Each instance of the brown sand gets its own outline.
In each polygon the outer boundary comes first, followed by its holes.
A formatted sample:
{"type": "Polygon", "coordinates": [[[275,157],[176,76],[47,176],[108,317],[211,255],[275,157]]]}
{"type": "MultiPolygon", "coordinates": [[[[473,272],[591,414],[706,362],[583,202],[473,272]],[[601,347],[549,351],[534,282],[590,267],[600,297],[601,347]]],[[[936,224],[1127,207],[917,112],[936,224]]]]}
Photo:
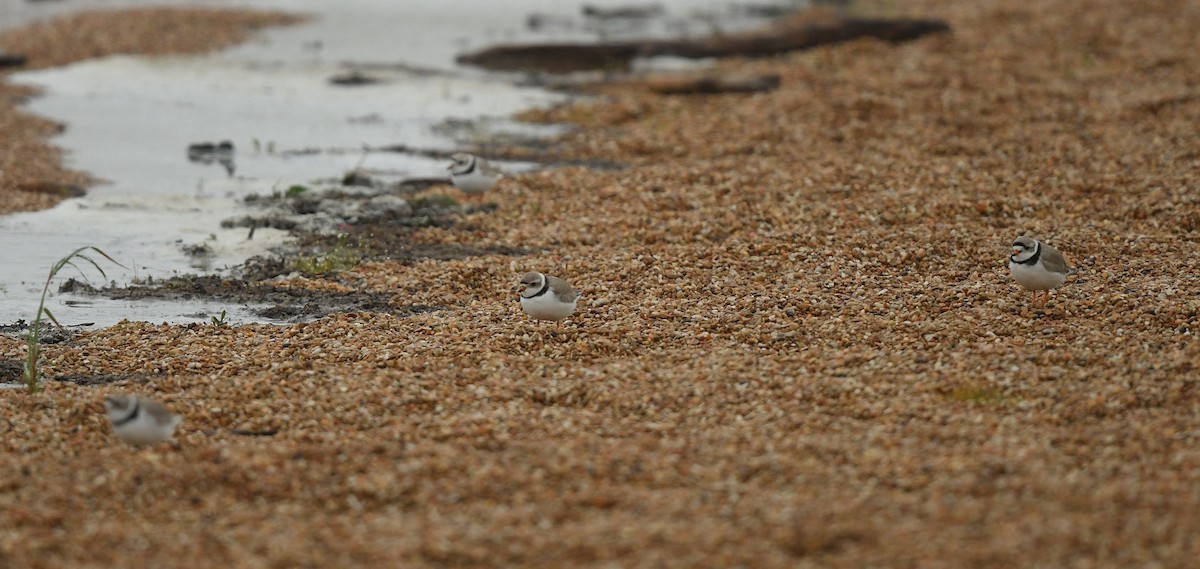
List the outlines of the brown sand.
{"type": "MultiPolygon", "coordinates": [[[[243,41],[255,30],[268,26],[296,22],[298,17],[278,13],[232,10],[155,8],[82,13],[0,33],[0,51],[25,55],[29,58],[24,70],[63,65],[85,59],[117,54],[171,54],[208,52],[243,41]]],[[[92,181],[86,174],[65,169],[61,164],[62,154],[47,139],[64,127],[22,111],[19,102],[33,94],[32,90],[8,84],[5,80],[10,70],[0,72],[0,169],[0,214],[40,209],[51,206],[92,181]]]]}
{"type": "MultiPolygon", "coordinates": [[[[1200,218],[1200,6],[1194,2],[944,2],[905,0],[891,4],[892,14],[947,18],[955,33],[900,46],[864,41],[729,67],[782,74],[780,90],[755,96],[663,97],[622,86],[608,100],[544,113],[590,126],[568,141],[579,154],[633,164],[616,173],[569,169],[518,177],[493,194],[499,211],[416,233],[418,241],[535,247],[535,255],[366,265],[334,279],[347,287],[395,293],[395,304],[443,305],[444,310],[408,317],[352,313],[289,327],[121,325],[48,348],[51,375],[135,374],[127,383],[95,388],[52,381],[41,395],[7,391],[0,400],[0,566],[301,566],[1192,567],[1200,557],[1200,342],[1200,260],[1196,248],[1200,218]],[[188,417],[174,446],[137,451],[114,442],[98,402],[115,389],[152,394],[188,417]],[[1048,240],[1080,268],[1041,313],[1006,273],[1007,244],[1024,231],[1048,240]],[[582,287],[585,301],[561,332],[526,322],[510,288],[528,269],[542,269],[582,287]],[[268,437],[236,436],[229,429],[278,432],[268,437]]],[[[0,360],[21,358],[21,344],[0,338],[0,360]]]]}

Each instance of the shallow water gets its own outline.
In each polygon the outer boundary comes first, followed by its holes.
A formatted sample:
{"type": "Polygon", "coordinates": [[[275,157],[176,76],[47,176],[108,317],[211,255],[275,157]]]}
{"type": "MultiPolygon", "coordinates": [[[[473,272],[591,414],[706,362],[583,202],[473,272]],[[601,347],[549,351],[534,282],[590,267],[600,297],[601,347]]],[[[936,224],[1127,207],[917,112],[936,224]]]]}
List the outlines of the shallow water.
{"type": "MultiPolygon", "coordinates": [[[[121,284],[148,277],[159,279],[182,273],[219,273],[286,240],[283,232],[259,229],[250,240],[245,229],[220,229],[220,221],[243,211],[242,197],[340,176],[357,167],[395,177],[445,175],[445,162],[408,154],[363,151],[364,147],[403,146],[452,151],[457,141],[436,126],[450,119],[481,119],[499,129],[512,128],[503,118],[523,109],[560,100],[564,95],[512,84],[497,76],[455,66],[455,55],[501,42],[583,40],[620,36],[707,33],[716,16],[730,10],[727,2],[680,0],[662,3],[668,16],[649,26],[589,24],[578,16],[584,2],[441,0],[292,0],[206,1],[188,4],[273,8],[314,15],[308,24],[269,30],[246,44],[212,55],[148,59],[124,56],[88,61],[62,68],[16,74],[12,81],[41,86],[47,95],[31,100],[29,110],[68,125],[65,133],[53,141],[68,150],[67,165],[111,182],[49,210],[0,218],[0,323],[32,318],[48,267],[75,248],[95,244],[129,269],[104,264],[109,281],[121,284]],[[220,164],[188,162],[187,149],[191,143],[232,141],[234,174],[220,164]],[[346,73],[349,64],[365,66],[383,82],[353,87],[331,85],[328,78],[346,73]],[[215,254],[200,261],[185,254],[183,246],[205,244],[215,254]],[[541,24],[535,31],[527,26],[532,13],[541,24]]],[[[177,322],[205,321],[225,309],[232,323],[256,320],[246,308],[214,302],[120,301],[53,293],[49,306],[61,322],[110,325],[123,319],[177,322]]],[[[0,28],[69,10],[151,4],[127,0],[51,2],[0,0],[0,28]]],[[[585,4],[613,7],[627,2],[594,0],[585,4]]],[[[95,272],[87,271],[94,285],[104,283],[95,272]]],[[[60,278],[79,275],[67,270],[60,278]]]]}

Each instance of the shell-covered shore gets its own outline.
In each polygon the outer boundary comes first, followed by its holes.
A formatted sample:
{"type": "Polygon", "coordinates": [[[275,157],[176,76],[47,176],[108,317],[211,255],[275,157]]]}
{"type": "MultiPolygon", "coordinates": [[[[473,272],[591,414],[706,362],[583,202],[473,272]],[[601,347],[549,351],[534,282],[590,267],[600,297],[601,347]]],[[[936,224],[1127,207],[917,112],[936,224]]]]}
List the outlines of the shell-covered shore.
{"type": "MultiPolygon", "coordinates": [[[[576,157],[626,165],[621,169],[565,168],[507,178],[487,199],[498,204],[445,226],[416,229],[413,242],[529,253],[378,262],[294,286],[390,293],[403,312],[336,314],[307,324],[226,326],[126,323],[46,347],[49,380],[42,392],[0,391],[0,567],[212,566],[863,567],[1190,567],[1200,558],[1200,255],[1200,5],[1194,2],[902,0],[857,8],[871,14],[945,19],[953,31],[898,45],[862,40],[767,59],[718,63],[727,70],[779,74],[779,89],[754,95],[663,96],[629,83],[602,88],[603,97],[529,115],[581,125],[559,144],[576,157]],[[103,396],[116,391],[142,392],[186,417],[174,444],[140,450],[116,442],[101,409],[103,396]],[[1077,270],[1041,311],[1008,275],[1009,244],[1024,233],[1053,244],[1077,270]],[[530,269],[564,278],[583,292],[577,313],[560,328],[526,320],[512,287],[530,269]]],[[[0,336],[0,361],[22,359],[23,343],[0,336]]]]}

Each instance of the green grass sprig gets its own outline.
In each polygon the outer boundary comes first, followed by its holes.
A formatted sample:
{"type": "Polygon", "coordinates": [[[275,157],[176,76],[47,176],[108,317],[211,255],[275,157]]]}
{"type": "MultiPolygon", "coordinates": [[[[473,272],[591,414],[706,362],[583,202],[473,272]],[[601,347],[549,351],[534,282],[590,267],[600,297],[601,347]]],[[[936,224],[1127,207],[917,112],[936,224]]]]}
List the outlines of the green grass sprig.
{"type": "Polygon", "coordinates": [[[103,278],[107,278],[106,274],[97,262],[85,253],[88,249],[99,254],[109,261],[119,266],[124,267],[101,249],[93,246],[85,246],[58,260],[52,267],[45,283],[37,311],[26,337],[27,351],[26,360],[23,364],[23,378],[29,393],[36,393],[41,387],[42,373],[39,366],[42,357],[41,342],[42,322],[43,315],[62,329],[62,326],[49,309],[44,305],[51,283],[60,270],[68,266],[72,267],[84,274],[83,270],[76,265],[74,261],[80,259],[87,262],[98,271],[103,278]]]}

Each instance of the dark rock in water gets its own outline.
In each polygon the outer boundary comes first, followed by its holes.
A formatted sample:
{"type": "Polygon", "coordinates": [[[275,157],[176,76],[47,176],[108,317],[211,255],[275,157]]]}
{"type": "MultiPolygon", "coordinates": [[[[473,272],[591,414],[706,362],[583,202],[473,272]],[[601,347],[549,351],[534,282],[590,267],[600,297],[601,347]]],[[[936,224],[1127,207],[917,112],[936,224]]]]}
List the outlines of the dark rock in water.
{"type": "MultiPolygon", "coordinates": [[[[420,148],[402,144],[394,144],[375,148],[379,151],[392,152],[441,159],[449,160],[456,151],[452,150],[451,151],[425,148],[420,148]]],[[[449,119],[442,124],[458,122],[454,119],[449,119]]],[[[435,126],[435,132],[442,126],[435,126]]],[[[469,121],[462,121],[474,126],[469,121]]]]}
{"type": "Polygon", "coordinates": [[[234,152],[234,144],[227,140],[217,143],[205,142],[189,144],[187,151],[189,161],[206,165],[216,163],[225,168],[229,176],[233,176],[236,169],[233,158],[234,152]]]}
{"type": "Polygon", "coordinates": [[[235,147],[231,141],[226,140],[218,143],[205,142],[189,144],[188,149],[188,157],[192,160],[198,160],[226,155],[232,156],[235,147]]]}
{"type": "Polygon", "coordinates": [[[794,5],[788,4],[745,4],[738,7],[744,13],[751,16],[759,18],[779,18],[797,12],[798,8],[794,5]]]}
{"type": "Polygon", "coordinates": [[[557,73],[599,69],[626,69],[635,57],[671,56],[695,59],[713,57],[763,57],[835,43],[870,37],[896,43],[912,40],[928,34],[949,31],[949,26],[941,20],[913,19],[877,19],[845,18],[833,22],[771,29],[754,33],[696,39],[662,40],[582,44],[502,45],[458,57],[457,62],[497,70],[520,71],[541,71],[557,73]]]}
{"type": "Polygon", "coordinates": [[[67,293],[90,292],[95,289],[91,285],[76,279],[72,277],[61,284],[58,290],[59,293],[67,293]]]}
{"type": "Polygon", "coordinates": [[[357,71],[356,71],[334,76],[329,79],[329,82],[334,85],[345,86],[362,86],[381,83],[383,79],[357,71]]]}
{"type": "Polygon", "coordinates": [[[628,70],[631,61],[638,55],[641,49],[639,45],[630,43],[603,43],[599,44],[549,44],[500,46],[457,57],[458,62],[494,70],[563,73],[600,69],[615,70],[628,70]]]}
{"type": "Polygon", "coordinates": [[[261,216],[254,216],[247,215],[243,216],[226,219],[221,222],[221,227],[226,229],[238,227],[259,228],[268,228],[284,230],[286,231],[295,229],[298,224],[295,220],[289,217],[279,215],[261,216]]]}
{"type": "Polygon", "coordinates": [[[607,8],[587,4],[582,7],[582,14],[586,17],[600,19],[645,19],[660,16],[665,13],[662,5],[658,4],[644,5],[645,6],[636,5],[622,6],[607,8]]]}
{"type": "Polygon", "coordinates": [[[47,194],[66,198],[75,197],[81,197],[86,195],[86,190],[80,186],[55,182],[23,182],[17,184],[17,189],[22,191],[47,194]]]}
{"type": "Polygon", "coordinates": [[[539,31],[544,29],[557,27],[559,28],[570,27],[571,20],[546,14],[534,13],[526,17],[526,28],[531,31],[539,31]]]}
{"type": "Polygon", "coordinates": [[[375,183],[371,177],[356,170],[348,172],[343,178],[342,181],[342,186],[356,186],[369,188],[374,187],[375,183]]]}
{"type": "Polygon", "coordinates": [[[25,65],[27,61],[27,57],[25,55],[0,53],[0,68],[20,67],[25,65]]]}
{"type": "Polygon", "coordinates": [[[186,255],[193,257],[210,257],[216,255],[212,248],[212,247],[204,243],[198,244],[189,244],[181,246],[181,251],[186,255]]]}

